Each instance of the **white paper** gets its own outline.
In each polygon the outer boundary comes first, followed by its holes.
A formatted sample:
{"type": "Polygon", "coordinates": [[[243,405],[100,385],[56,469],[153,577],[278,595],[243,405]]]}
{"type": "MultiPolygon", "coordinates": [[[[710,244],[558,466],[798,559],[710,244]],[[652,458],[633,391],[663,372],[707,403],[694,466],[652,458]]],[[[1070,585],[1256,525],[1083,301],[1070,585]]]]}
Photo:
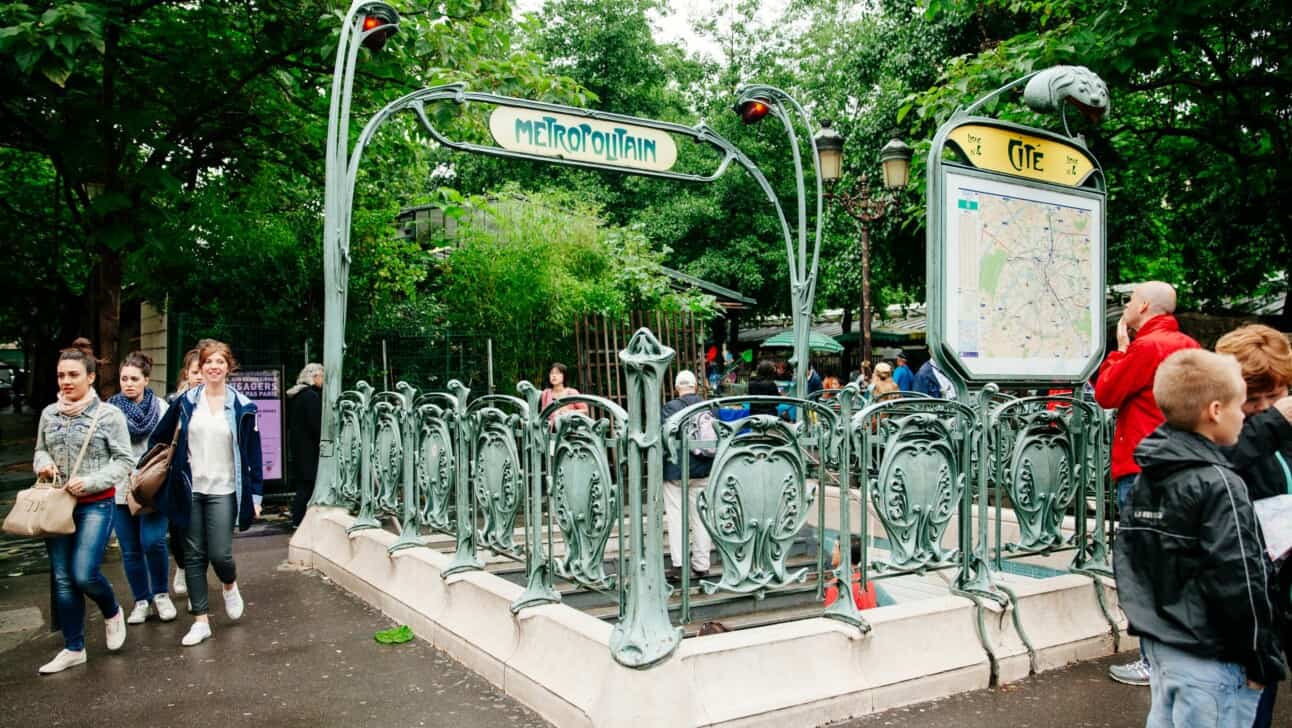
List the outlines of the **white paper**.
{"type": "Polygon", "coordinates": [[[1285,494],[1254,501],[1253,506],[1265,539],[1267,551],[1271,559],[1276,562],[1288,555],[1292,550],[1292,495],[1285,494]]]}

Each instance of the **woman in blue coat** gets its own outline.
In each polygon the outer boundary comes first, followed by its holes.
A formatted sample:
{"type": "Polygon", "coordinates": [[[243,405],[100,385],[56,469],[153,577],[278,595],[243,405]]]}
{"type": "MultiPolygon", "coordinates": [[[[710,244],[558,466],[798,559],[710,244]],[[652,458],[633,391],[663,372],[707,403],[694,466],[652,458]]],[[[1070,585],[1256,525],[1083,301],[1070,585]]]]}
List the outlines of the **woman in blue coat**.
{"type": "Polygon", "coordinates": [[[204,383],[178,397],[152,435],[151,444],[170,442],[179,429],[168,479],[157,497],[157,507],[178,527],[185,529],[185,577],[194,623],[182,640],[184,646],[194,646],[211,637],[206,572],[209,564],[221,582],[226,615],[233,621],[241,618],[245,605],[238,589],[231,543],[234,527],[245,531],[259,514],[262,491],[262,456],[254,403],[227,384],[227,377],[237,364],[227,344],[209,339],[199,347],[199,362],[204,383]]]}

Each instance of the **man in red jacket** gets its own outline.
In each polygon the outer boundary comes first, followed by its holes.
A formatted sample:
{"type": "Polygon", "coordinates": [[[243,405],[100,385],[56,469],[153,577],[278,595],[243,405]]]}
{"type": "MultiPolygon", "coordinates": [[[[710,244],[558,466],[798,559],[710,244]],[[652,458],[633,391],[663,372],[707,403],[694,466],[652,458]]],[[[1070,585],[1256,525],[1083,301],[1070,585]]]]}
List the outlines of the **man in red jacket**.
{"type": "MultiPolygon", "coordinates": [[[[1095,386],[1095,400],[1105,408],[1117,410],[1112,453],[1112,477],[1116,486],[1119,511],[1125,508],[1140,469],[1133,457],[1134,450],[1144,438],[1165,421],[1153,396],[1153,382],[1159,365],[1171,354],[1182,349],[1200,348],[1197,341],[1180,332],[1174,315],[1177,294],[1169,284],[1157,280],[1140,284],[1134,291],[1117,326],[1118,350],[1110,353],[1100,369],[1095,386]]],[[[1133,685],[1149,685],[1150,667],[1141,653],[1140,659],[1129,664],[1112,666],[1108,672],[1114,680],[1133,685]]]]}

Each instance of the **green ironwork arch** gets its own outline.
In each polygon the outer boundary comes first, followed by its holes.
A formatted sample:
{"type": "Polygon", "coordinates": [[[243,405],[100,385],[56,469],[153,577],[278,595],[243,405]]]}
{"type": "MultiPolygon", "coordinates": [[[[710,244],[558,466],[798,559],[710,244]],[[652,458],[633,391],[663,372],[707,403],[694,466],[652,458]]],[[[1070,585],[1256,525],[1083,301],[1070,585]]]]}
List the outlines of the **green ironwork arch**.
{"type": "MultiPolygon", "coordinates": [[[[339,396],[344,350],[345,314],[347,307],[353,193],[363,153],[380,128],[400,112],[412,112],[429,135],[445,147],[459,151],[520,160],[549,163],[693,183],[708,183],[719,179],[735,162],[751,175],[775,208],[790,261],[798,259],[800,268],[807,267],[802,250],[796,257],[791,230],[777,193],[758,166],[733,143],[702,123],[692,127],[679,124],[469,90],[465,84],[457,83],[420,89],[389,103],[370,118],[358,138],[346,163],[340,189],[329,190],[339,194],[338,229],[325,236],[325,245],[335,244],[339,254],[325,256],[325,296],[327,304],[325,319],[325,400],[319,478],[313,503],[329,505],[335,502],[334,488],[337,457],[333,446],[337,415],[329,404],[339,396]],[[473,102],[566,115],[592,120],[625,124],[667,132],[713,148],[722,155],[716,169],[709,175],[635,168],[562,157],[550,157],[449,138],[437,128],[426,111],[427,104],[448,101],[462,106],[473,102]],[[335,394],[326,390],[335,387],[335,394]]],[[[800,294],[812,298],[819,241],[813,255],[812,275],[805,278],[800,294]]],[[[807,235],[801,218],[799,237],[807,235]]],[[[765,94],[768,87],[752,87],[765,94]]]]}

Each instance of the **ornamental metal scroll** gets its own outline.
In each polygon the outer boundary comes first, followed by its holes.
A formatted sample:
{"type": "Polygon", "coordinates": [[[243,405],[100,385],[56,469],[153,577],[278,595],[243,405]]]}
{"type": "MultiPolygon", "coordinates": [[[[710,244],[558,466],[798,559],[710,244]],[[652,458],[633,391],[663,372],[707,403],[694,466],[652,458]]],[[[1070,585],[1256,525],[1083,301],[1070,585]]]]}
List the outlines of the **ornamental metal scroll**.
{"type": "Polygon", "coordinates": [[[455,453],[452,427],[454,420],[453,412],[454,402],[451,396],[443,393],[430,393],[418,398],[414,406],[418,432],[415,477],[420,524],[437,531],[448,533],[453,529],[453,501],[455,477],[455,453]]]}
{"type": "Polygon", "coordinates": [[[808,568],[790,572],[786,565],[790,547],[801,533],[817,495],[808,485],[809,464],[806,449],[819,448],[821,467],[830,459],[830,436],[838,417],[828,405],[805,400],[781,398],[751,398],[789,404],[811,415],[798,430],[779,418],[758,414],[727,423],[717,419],[716,412],[725,405],[750,401],[749,397],[731,397],[697,403],[671,416],[664,426],[669,456],[682,464],[683,487],[689,487],[688,465],[692,447],[715,447],[710,475],[695,499],[700,519],[712,538],[723,564],[721,580],[699,583],[707,595],[722,591],[745,594],[756,593],[804,581],[808,568]],[[693,422],[703,410],[715,415],[713,425],[716,439],[711,443],[693,438],[693,422]]]}
{"type": "Polygon", "coordinates": [[[555,559],[555,572],[573,582],[596,589],[614,588],[617,580],[605,573],[605,550],[615,526],[621,519],[620,480],[616,475],[624,457],[622,434],[627,430],[627,412],[610,400],[588,395],[577,395],[552,403],[540,413],[539,419],[546,423],[552,413],[571,404],[584,403],[610,415],[595,418],[576,412],[557,417],[555,433],[543,428],[555,446],[551,449],[549,471],[551,475],[550,498],[552,513],[564,539],[565,552],[555,559]],[[613,468],[609,455],[614,452],[613,468]]]}
{"type": "Polygon", "coordinates": [[[356,390],[344,392],[338,402],[339,428],[338,463],[339,467],[338,494],[342,503],[348,506],[351,511],[357,510],[361,497],[360,489],[362,454],[364,446],[364,429],[363,422],[364,414],[367,410],[367,399],[371,393],[371,389],[366,383],[361,381],[356,386],[356,390]]]}
{"type": "Polygon", "coordinates": [[[375,516],[375,488],[371,463],[374,426],[372,403],[375,390],[368,384],[362,381],[357,383],[355,391],[344,393],[341,405],[348,410],[348,417],[357,422],[358,456],[354,474],[358,496],[358,512],[354,522],[346,531],[351,532],[373,528],[380,528],[380,523],[375,516]]]}
{"type": "Polygon", "coordinates": [[[373,401],[374,432],[372,450],[372,461],[374,488],[373,508],[376,515],[399,514],[399,497],[402,484],[405,444],[403,436],[405,408],[401,393],[388,391],[377,394],[373,401]]]}
{"type": "Polygon", "coordinates": [[[862,566],[885,570],[920,570],[948,565],[956,560],[958,550],[945,548],[943,541],[947,528],[960,509],[963,492],[971,478],[970,465],[975,422],[974,410],[952,400],[892,400],[866,407],[852,421],[852,435],[858,443],[863,498],[868,498],[889,542],[889,558],[862,566]]]}
{"type": "Polygon", "coordinates": [[[1078,492],[1084,492],[1080,481],[1088,473],[1084,465],[1084,438],[1078,435],[1085,427],[1084,411],[1071,398],[1046,396],[1017,399],[993,408],[989,425],[994,454],[994,482],[1008,497],[1019,527],[1018,541],[1001,542],[1000,534],[1002,499],[997,498],[998,549],[1002,551],[1025,552],[1049,551],[1064,545],[1063,520],[1078,492]]]}
{"type": "Polygon", "coordinates": [[[483,514],[484,523],[478,533],[483,545],[499,552],[515,552],[514,531],[517,516],[526,494],[518,441],[523,435],[523,423],[528,417],[528,405],[518,398],[504,395],[493,395],[480,398],[471,404],[468,411],[471,439],[471,485],[476,504],[483,514]],[[502,405],[517,411],[509,413],[503,410],[502,405]]]}

